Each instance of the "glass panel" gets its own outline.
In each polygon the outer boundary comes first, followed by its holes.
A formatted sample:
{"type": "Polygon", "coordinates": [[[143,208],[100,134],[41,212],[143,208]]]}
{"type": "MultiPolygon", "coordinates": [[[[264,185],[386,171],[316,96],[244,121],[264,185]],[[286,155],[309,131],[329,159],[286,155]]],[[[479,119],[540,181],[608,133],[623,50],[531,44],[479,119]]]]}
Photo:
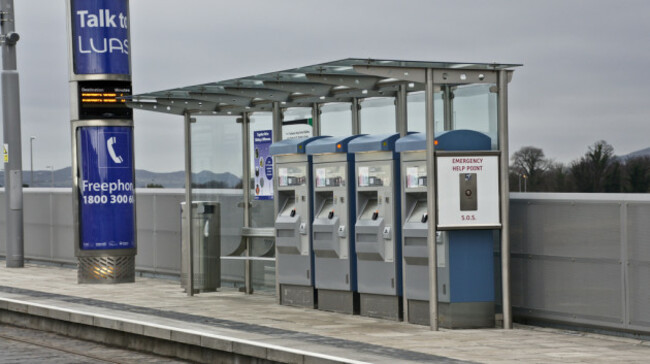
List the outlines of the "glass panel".
{"type": "Polygon", "coordinates": [[[252,279],[253,289],[255,293],[275,294],[275,261],[252,261],[252,279]]]}
{"type": "Polygon", "coordinates": [[[344,136],[352,134],[352,121],[351,104],[347,103],[331,103],[325,104],[321,107],[321,135],[328,136],[344,136]]]}
{"type": "Polygon", "coordinates": [[[419,165],[414,165],[406,167],[405,188],[409,188],[426,187],[427,185],[427,181],[426,166],[424,163],[419,165]]]}
{"type": "Polygon", "coordinates": [[[453,112],[452,121],[453,129],[468,129],[478,131],[485,133],[492,138],[492,149],[497,149],[498,142],[497,119],[497,93],[490,93],[490,87],[496,85],[492,84],[475,84],[471,85],[460,86],[453,88],[453,112]]]}
{"type": "MultiPolygon", "coordinates": [[[[417,92],[409,93],[407,97],[407,107],[408,129],[410,131],[425,133],[426,129],[425,121],[426,119],[426,112],[424,100],[425,100],[425,93],[423,92],[417,92]]],[[[434,92],[434,116],[435,124],[434,128],[435,132],[444,131],[444,114],[442,98],[442,92],[434,92]]]]}
{"type": "MultiPolygon", "coordinates": [[[[236,124],[236,117],[212,116],[196,116],[196,122],[192,124],[192,172],[193,200],[199,214],[196,223],[201,224],[197,228],[194,244],[195,252],[205,252],[211,249],[199,249],[199,245],[220,242],[222,287],[243,287],[244,279],[243,261],[229,260],[227,256],[238,256],[242,255],[241,236],[241,228],[243,224],[243,210],[240,204],[242,200],[242,167],[241,124],[236,124]],[[205,221],[216,223],[219,233],[219,240],[213,240],[211,236],[205,237],[205,232],[214,228],[209,223],[206,231],[205,221]],[[211,209],[218,210],[219,221],[211,220],[211,209]],[[199,209],[199,204],[204,206],[199,209]]],[[[195,273],[195,285],[201,283],[195,273]]],[[[209,258],[204,255],[198,259],[209,258]]]]}
{"type": "Polygon", "coordinates": [[[381,134],[396,133],[396,122],[395,97],[383,97],[381,98],[371,98],[360,100],[361,107],[360,112],[361,133],[372,134],[381,134]]]}
{"type": "Polygon", "coordinates": [[[305,138],[313,136],[312,119],[312,108],[300,107],[298,108],[289,108],[284,111],[283,116],[282,139],[305,138]],[[300,123],[295,122],[300,120],[300,123]]]}
{"type": "Polygon", "coordinates": [[[392,170],[389,164],[384,165],[364,166],[358,166],[358,187],[384,186],[391,186],[391,180],[392,170]]]}
{"type": "Polygon", "coordinates": [[[287,167],[277,168],[278,173],[277,180],[279,187],[298,186],[302,186],[306,184],[307,170],[306,166],[291,166],[287,167]]]}
{"type": "Polygon", "coordinates": [[[316,168],[315,173],[315,187],[330,187],[345,186],[345,167],[341,165],[332,166],[316,168]]]}
{"type": "MultiPolygon", "coordinates": [[[[263,188],[268,184],[272,188],[266,191],[272,191],[273,178],[268,176],[266,167],[268,163],[268,157],[259,145],[256,152],[254,135],[256,131],[272,130],[272,113],[253,113],[251,119],[249,139],[251,150],[250,154],[251,162],[251,191],[250,226],[256,228],[274,228],[275,216],[274,203],[273,199],[256,199],[258,188],[263,188]]],[[[275,283],[275,263],[266,261],[251,261],[251,280],[255,291],[274,291],[275,283]]],[[[251,249],[250,257],[267,257],[271,258],[275,256],[275,242],[273,238],[250,238],[251,249]]]]}

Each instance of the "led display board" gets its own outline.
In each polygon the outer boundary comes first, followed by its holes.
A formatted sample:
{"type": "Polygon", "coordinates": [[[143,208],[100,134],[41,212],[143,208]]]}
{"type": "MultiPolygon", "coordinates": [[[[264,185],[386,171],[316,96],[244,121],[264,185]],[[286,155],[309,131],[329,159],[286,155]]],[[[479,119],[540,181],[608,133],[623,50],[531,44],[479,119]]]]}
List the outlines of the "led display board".
{"type": "Polygon", "coordinates": [[[131,95],[131,82],[127,81],[82,81],[78,82],[79,120],[100,119],[132,119],[132,109],[127,107],[125,101],[117,98],[131,95]]]}

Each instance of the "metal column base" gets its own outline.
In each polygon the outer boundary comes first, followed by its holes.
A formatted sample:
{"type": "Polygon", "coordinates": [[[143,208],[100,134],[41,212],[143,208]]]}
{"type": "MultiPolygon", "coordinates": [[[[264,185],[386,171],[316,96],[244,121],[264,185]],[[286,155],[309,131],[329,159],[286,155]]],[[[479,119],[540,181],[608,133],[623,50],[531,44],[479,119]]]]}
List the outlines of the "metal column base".
{"type": "Polygon", "coordinates": [[[330,290],[318,289],[318,309],[321,310],[347,314],[359,314],[359,294],[356,292],[346,291],[330,290]]]}
{"type": "MultiPolygon", "coordinates": [[[[487,328],[491,328],[495,327],[495,314],[493,302],[475,302],[445,303],[441,302],[438,304],[439,322],[439,326],[444,328],[453,329],[487,328]]],[[[415,300],[408,300],[408,322],[413,324],[430,326],[429,311],[429,301],[415,300]]]]}
{"type": "Polygon", "coordinates": [[[423,325],[430,325],[429,301],[415,300],[408,300],[408,322],[412,324],[423,325]]]}
{"type": "Polygon", "coordinates": [[[280,284],[280,304],[284,305],[293,306],[312,308],[316,307],[315,295],[315,291],[314,287],[310,286],[306,286],[290,285],[280,284]]]}
{"type": "Polygon", "coordinates": [[[109,256],[103,257],[78,257],[78,284],[104,284],[131,283],[135,282],[135,256],[119,256],[115,257],[109,256]]]}
{"type": "Polygon", "coordinates": [[[361,316],[371,317],[399,321],[402,319],[402,297],[398,296],[379,295],[371,294],[361,294],[360,295],[360,312],[361,316]]]}
{"type": "Polygon", "coordinates": [[[495,315],[494,302],[459,302],[455,303],[438,303],[439,323],[441,327],[453,329],[489,328],[495,327],[495,315]]]}

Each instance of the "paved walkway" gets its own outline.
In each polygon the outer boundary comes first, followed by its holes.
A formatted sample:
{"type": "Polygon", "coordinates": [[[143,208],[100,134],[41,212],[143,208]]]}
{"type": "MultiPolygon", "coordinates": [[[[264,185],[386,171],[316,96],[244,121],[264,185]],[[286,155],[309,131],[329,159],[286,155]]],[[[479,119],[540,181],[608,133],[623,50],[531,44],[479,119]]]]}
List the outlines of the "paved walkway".
{"type": "Polygon", "coordinates": [[[274,297],[263,295],[249,296],[230,290],[187,297],[175,281],[139,277],[135,284],[105,285],[76,285],[76,270],[62,268],[30,265],[22,269],[6,269],[3,263],[0,267],[0,308],[26,304],[34,305],[36,312],[55,307],[70,314],[83,313],[96,317],[91,322],[100,325],[103,319],[121,318],[120,328],[126,328],[129,323],[149,323],[155,337],[156,330],[170,330],[172,339],[191,340],[185,335],[198,334],[217,340],[229,340],[234,346],[248,344],[250,348],[285,349],[296,354],[314,353],[325,358],[374,363],[417,362],[453,363],[460,362],[481,362],[485,363],[524,362],[543,363],[547,362],[586,363],[610,362],[647,363],[650,359],[650,342],[602,335],[516,325],[514,330],[489,329],[429,331],[427,327],[368,318],[276,305],[274,297]]]}

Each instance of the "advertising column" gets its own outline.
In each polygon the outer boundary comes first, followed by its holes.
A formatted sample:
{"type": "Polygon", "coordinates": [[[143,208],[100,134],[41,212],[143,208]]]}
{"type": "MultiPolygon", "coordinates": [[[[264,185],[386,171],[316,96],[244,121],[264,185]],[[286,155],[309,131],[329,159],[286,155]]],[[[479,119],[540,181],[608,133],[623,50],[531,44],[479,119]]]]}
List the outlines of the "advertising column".
{"type": "Polygon", "coordinates": [[[110,283],[133,282],[135,278],[135,257],[137,250],[136,235],[133,148],[133,123],[132,112],[121,98],[132,94],[131,75],[128,8],[129,0],[67,0],[69,39],[69,64],[71,100],[72,157],[75,254],[78,259],[78,283],[110,283]]]}

